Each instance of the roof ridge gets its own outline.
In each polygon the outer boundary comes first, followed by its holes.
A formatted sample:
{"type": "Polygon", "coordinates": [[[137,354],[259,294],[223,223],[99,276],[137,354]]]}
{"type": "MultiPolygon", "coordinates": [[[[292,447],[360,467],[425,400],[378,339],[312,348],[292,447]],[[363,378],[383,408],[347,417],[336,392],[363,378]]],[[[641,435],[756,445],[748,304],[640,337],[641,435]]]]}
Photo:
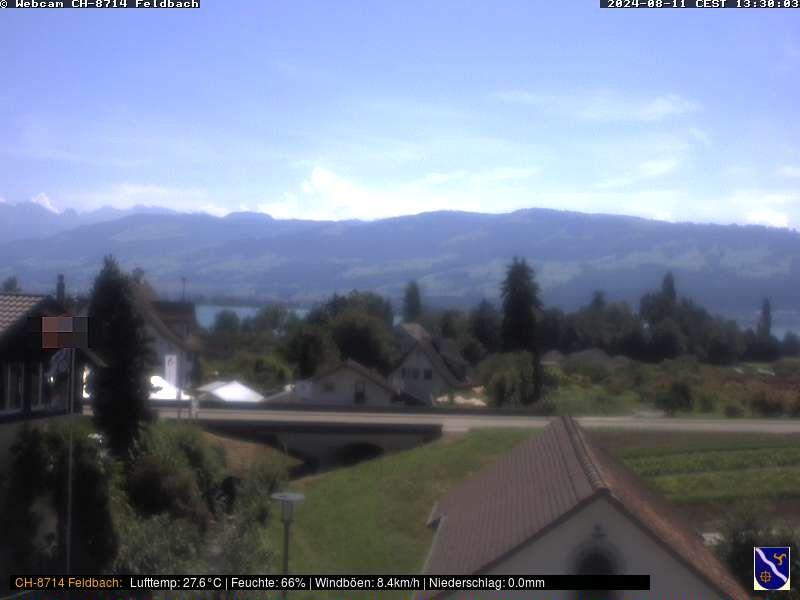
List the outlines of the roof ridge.
{"type": "Polygon", "coordinates": [[[564,426],[579,463],[587,477],[590,484],[595,491],[605,490],[610,492],[610,487],[603,477],[599,468],[593,459],[589,444],[575,420],[569,416],[565,416],[563,419],[564,426]]]}
{"type": "Polygon", "coordinates": [[[24,292],[0,292],[0,296],[17,297],[25,297],[42,298],[46,298],[50,296],[47,294],[40,294],[24,292]]]}

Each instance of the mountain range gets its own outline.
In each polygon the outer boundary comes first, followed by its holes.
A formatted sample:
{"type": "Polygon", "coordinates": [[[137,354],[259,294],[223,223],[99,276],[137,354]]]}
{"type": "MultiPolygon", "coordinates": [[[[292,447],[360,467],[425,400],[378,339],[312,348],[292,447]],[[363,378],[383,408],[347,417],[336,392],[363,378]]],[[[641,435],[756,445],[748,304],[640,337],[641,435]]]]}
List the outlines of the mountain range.
{"type": "Polygon", "coordinates": [[[754,226],[673,223],[623,216],[587,214],[546,209],[527,209],[505,214],[437,212],[371,221],[339,221],[279,220],[261,213],[233,213],[225,217],[180,213],[148,206],[117,213],[115,208],[93,213],[53,213],[34,204],[0,205],[0,279],[14,274],[27,290],[51,290],[58,273],[64,273],[72,290],[88,290],[105,254],[114,254],[125,268],[143,267],[150,282],[166,297],[180,295],[182,277],[187,277],[187,294],[288,301],[297,305],[309,305],[332,293],[354,289],[373,290],[399,300],[406,282],[416,278],[430,303],[470,306],[482,298],[497,298],[505,267],[514,256],[526,257],[535,270],[545,303],[569,309],[588,303],[594,289],[603,289],[609,299],[630,301],[636,307],[641,293],[657,287],[666,269],[674,273],[679,291],[715,311],[730,315],[754,312],[766,296],[777,309],[800,311],[800,233],[791,230],[754,226]]]}

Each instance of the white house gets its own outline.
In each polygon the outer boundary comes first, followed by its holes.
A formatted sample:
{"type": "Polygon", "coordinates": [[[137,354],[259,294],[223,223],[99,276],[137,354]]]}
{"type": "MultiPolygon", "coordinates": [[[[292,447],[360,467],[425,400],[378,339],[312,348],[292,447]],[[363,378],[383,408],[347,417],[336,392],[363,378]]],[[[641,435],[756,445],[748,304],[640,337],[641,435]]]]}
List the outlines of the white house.
{"type": "Polygon", "coordinates": [[[558,600],[585,598],[596,600],[659,600],[681,598],[746,600],[748,594],[696,533],[673,508],[643,484],[632,471],[592,442],[591,438],[569,417],[553,421],[544,431],[528,439],[499,461],[457,487],[435,505],[428,523],[437,528],[425,568],[425,574],[482,575],[650,574],[650,591],[500,591],[424,593],[423,598],[539,599],[558,600]]]}
{"type": "Polygon", "coordinates": [[[348,359],[320,373],[308,380],[298,383],[295,389],[296,393],[304,402],[317,404],[338,405],[358,405],[387,406],[391,404],[397,391],[378,373],[371,370],[352,359],[348,359]]]}
{"type": "Polygon", "coordinates": [[[238,402],[260,402],[264,400],[264,396],[252,389],[237,381],[216,381],[203,385],[197,389],[198,395],[198,400],[205,401],[238,402]]]}
{"type": "Polygon", "coordinates": [[[452,391],[470,388],[474,386],[467,374],[467,363],[460,354],[453,341],[433,338],[421,325],[414,323],[399,325],[397,329],[401,348],[404,352],[402,357],[392,372],[390,378],[393,384],[402,392],[416,398],[426,404],[432,404],[437,397],[452,391]]]}
{"type": "Polygon", "coordinates": [[[199,340],[196,336],[197,325],[194,302],[162,301],[150,285],[143,281],[134,281],[133,286],[134,298],[138,309],[145,322],[147,333],[156,356],[156,365],[155,374],[167,380],[170,384],[184,388],[189,385],[192,373],[195,367],[196,355],[199,348],[199,340]],[[166,366],[168,357],[174,357],[174,365],[166,366]]]}

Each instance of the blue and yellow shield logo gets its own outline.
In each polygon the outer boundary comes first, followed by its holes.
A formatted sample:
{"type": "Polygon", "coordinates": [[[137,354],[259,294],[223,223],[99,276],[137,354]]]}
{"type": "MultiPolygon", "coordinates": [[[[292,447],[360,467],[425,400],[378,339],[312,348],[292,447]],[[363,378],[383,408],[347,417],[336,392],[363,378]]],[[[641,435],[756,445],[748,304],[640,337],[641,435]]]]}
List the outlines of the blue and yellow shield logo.
{"type": "Polygon", "coordinates": [[[791,558],[790,547],[754,547],[754,590],[789,590],[791,586],[790,581],[790,564],[791,558]]]}

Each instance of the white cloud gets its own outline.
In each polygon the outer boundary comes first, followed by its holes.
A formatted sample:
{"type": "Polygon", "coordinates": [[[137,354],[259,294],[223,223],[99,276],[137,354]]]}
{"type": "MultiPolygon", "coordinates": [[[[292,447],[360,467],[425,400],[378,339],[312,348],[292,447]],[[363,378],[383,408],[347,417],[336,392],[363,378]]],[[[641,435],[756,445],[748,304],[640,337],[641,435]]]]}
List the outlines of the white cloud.
{"type": "Polygon", "coordinates": [[[103,206],[111,206],[122,209],[130,208],[137,205],[158,206],[184,212],[206,212],[220,216],[230,213],[232,209],[223,207],[212,202],[209,193],[205,190],[200,188],[167,186],[155,184],[129,183],[121,183],[116,185],[99,189],[64,194],[64,198],[73,206],[80,206],[82,210],[89,210],[99,208],[103,206]]]}
{"type": "Polygon", "coordinates": [[[602,180],[595,186],[600,189],[611,189],[627,187],[651,179],[666,176],[676,171],[682,162],[676,158],[665,158],[640,162],[633,171],[617,177],[610,177],[602,180]]]}
{"type": "Polygon", "coordinates": [[[576,92],[568,94],[544,94],[515,90],[496,93],[493,97],[507,102],[531,106],[557,114],[594,121],[619,122],[617,121],[653,122],[690,113],[699,110],[699,104],[673,93],[652,97],[639,97],[607,91],[576,92]]]}
{"type": "Polygon", "coordinates": [[[48,196],[43,192],[41,192],[30,198],[31,202],[40,206],[55,214],[59,214],[61,211],[56,208],[51,202],[48,196]]]}
{"type": "Polygon", "coordinates": [[[306,180],[302,182],[298,193],[288,193],[280,201],[259,203],[258,210],[278,218],[299,217],[319,219],[374,219],[439,210],[486,211],[486,199],[492,197],[492,212],[501,212],[518,208],[529,204],[530,187],[527,181],[539,172],[535,167],[519,167],[506,165],[474,171],[458,170],[431,173],[419,178],[380,184],[372,184],[343,176],[327,168],[315,166],[306,180]]]}
{"type": "Polygon", "coordinates": [[[752,211],[751,211],[746,214],[746,222],[753,224],[766,225],[771,227],[786,228],[790,226],[790,219],[788,215],[768,208],[764,208],[752,211]]]}
{"type": "Polygon", "coordinates": [[[800,178],[800,166],[790,165],[783,165],[778,170],[778,175],[788,178],[800,178]]]}

